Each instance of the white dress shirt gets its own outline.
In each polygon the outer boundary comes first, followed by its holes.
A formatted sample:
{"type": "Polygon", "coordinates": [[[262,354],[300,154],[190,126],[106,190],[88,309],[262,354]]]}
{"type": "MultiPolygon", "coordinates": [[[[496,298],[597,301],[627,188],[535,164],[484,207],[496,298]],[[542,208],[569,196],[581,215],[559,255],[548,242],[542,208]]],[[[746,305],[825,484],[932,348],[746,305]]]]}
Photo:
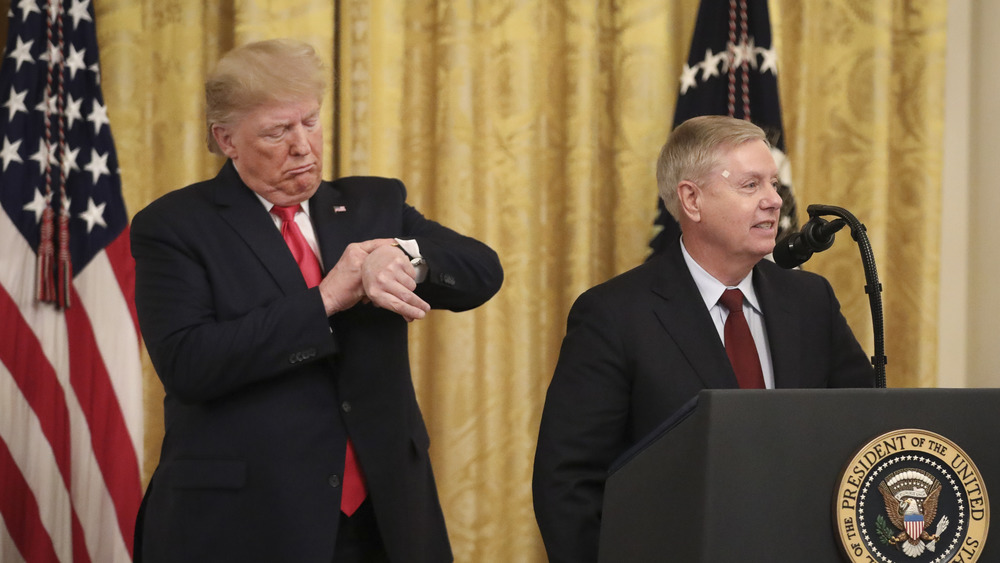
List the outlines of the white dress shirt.
{"type": "Polygon", "coordinates": [[[739,289],[744,295],[743,310],[758,352],[766,389],[774,389],[774,379],[773,368],[762,311],[753,286],[753,270],[736,286],[727,286],[712,276],[693,259],[686,249],[682,236],[681,245],[683,257],[716,327],[720,340],[724,343],[724,325],[729,312],[719,301],[725,289],[739,289]]]}

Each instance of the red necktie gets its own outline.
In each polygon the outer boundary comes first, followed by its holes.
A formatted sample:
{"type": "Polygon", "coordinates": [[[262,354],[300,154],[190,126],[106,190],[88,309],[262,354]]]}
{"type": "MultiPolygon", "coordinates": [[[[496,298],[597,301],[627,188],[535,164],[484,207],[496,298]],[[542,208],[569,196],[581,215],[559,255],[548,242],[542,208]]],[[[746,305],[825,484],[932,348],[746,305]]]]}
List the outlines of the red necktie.
{"type": "Polygon", "coordinates": [[[729,312],[724,328],[725,348],[741,389],[765,389],[762,370],[756,347],[746,319],[743,313],[743,303],[744,297],[740,289],[726,289],[719,301],[729,312]]]}
{"type": "MultiPolygon", "coordinates": [[[[296,205],[284,207],[275,205],[270,212],[282,219],[281,233],[292,254],[299,266],[308,287],[316,287],[322,279],[322,272],[317,258],[293,218],[300,209],[300,205],[296,205]]],[[[341,510],[348,516],[352,515],[361,504],[367,495],[365,481],[356,457],[355,451],[352,441],[348,438],[347,442],[341,504],[341,510]]]]}

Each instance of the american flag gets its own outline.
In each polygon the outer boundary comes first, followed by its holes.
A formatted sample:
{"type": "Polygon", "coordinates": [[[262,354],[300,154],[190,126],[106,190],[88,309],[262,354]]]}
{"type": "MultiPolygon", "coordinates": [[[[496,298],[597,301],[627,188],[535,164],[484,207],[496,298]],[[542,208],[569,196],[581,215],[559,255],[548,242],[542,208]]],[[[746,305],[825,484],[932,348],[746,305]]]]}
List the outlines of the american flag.
{"type": "Polygon", "coordinates": [[[135,271],[128,245],[128,219],[122,198],[117,159],[101,91],[94,14],[89,0],[18,0],[10,3],[8,36],[0,70],[0,214],[0,440],[0,562],[43,561],[109,562],[130,560],[135,516],[141,499],[142,409],[140,343],[133,301],[135,271]]]}
{"type": "MultiPolygon", "coordinates": [[[[776,54],[772,42],[767,0],[702,0],[700,6],[687,62],[682,70],[673,127],[698,115],[724,115],[749,120],[764,129],[772,145],[772,153],[778,166],[782,186],[779,192],[783,200],[777,240],[797,230],[795,199],[792,191],[790,165],[786,157],[777,78],[776,54]]],[[[660,201],[656,225],[661,228],[650,243],[653,255],[661,252],[680,235],[679,226],[660,201]]]]}

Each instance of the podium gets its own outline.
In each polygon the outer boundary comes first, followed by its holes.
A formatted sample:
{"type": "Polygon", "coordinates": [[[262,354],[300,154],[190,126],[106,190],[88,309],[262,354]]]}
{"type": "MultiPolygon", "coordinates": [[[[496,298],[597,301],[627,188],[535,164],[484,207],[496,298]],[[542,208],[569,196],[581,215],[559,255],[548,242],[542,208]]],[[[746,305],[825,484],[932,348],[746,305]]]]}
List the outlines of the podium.
{"type": "MultiPolygon", "coordinates": [[[[1000,499],[1000,389],[843,389],[789,390],[706,390],[613,465],[605,489],[599,556],[601,562],[683,561],[688,562],[773,561],[850,562],[840,544],[834,506],[844,470],[864,446],[879,435],[901,429],[920,429],[948,438],[975,463],[987,491],[1000,499]]],[[[1000,560],[1000,531],[992,531],[975,556],[980,561],[1000,560]]]]}

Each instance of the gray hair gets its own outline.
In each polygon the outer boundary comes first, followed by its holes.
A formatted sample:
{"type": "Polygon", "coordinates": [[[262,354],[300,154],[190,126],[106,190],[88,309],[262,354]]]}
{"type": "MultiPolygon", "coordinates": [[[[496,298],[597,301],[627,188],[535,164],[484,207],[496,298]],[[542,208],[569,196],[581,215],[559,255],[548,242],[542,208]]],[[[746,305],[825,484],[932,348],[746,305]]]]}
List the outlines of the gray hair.
{"type": "Polygon", "coordinates": [[[675,128],[662,148],[657,163],[657,181],[659,194],[666,208],[676,220],[680,221],[679,201],[676,187],[682,181],[700,182],[718,166],[723,149],[730,149],[749,141],[761,140],[770,146],[764,131],[759,127],[748,121],[725,116],[699,116],[687,120],[675,128]]]}

